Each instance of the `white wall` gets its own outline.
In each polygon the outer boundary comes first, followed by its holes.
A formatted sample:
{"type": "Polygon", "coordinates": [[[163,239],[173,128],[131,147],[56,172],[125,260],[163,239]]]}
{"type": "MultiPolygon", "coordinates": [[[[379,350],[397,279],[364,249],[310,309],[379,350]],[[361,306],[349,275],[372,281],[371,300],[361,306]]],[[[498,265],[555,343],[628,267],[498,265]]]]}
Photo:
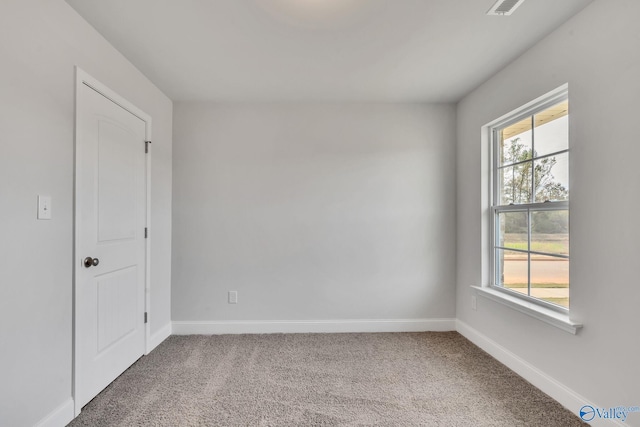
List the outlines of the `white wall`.
{"type": "Polygon", "coordinates": [[[152,225],[152,334],[170,322],[171,164],[172,103],[67,5],[61,0],[2,0],[0,11],[0,426],[31,426],[59,408],[66,414],[72,391],[72,286],[74,119],[75,64],[79,66],[153,117],[152,225]],[[50,195],[53,200],[53,220],[36,221],[37,194],[50,195]]]}
{"type": "MultiPolygon", "coordinates": [[[[461,101],[458,106],[457,189],[457,318],[543,372],[599,406],[640,405],[640,334],[640,291],[637,265],[640,258],[640,233],[638,184],[640,176],[637,160],[640,156],[640,122],[638,118],[640,94],[640,3],[636,0],[599,0],[592,4],[461,101]],[[584,323],[584,328],[574,336],[489,300],[478,297],[478,311],[471,310],[471,285],[482,285],[481,252],[482,202],[480,128],[489,122],[566,82],[569,83],[570,104],[571,266],[571,318],[584,323]]],[[[634,414],[626,421],[627,425],[640,425],[640,414],[634,414]]]]}
{"type": "Polygon", "coordinates": [[[455,219],[455,107],[448,105],[227,105],[176,103],[174,110],[174,169],[172,313],[173,321],[355,319],[417,319],[454,317],[455,219]],[[239,304],[227,304],[227,290],[239,291],[239,304]]]}

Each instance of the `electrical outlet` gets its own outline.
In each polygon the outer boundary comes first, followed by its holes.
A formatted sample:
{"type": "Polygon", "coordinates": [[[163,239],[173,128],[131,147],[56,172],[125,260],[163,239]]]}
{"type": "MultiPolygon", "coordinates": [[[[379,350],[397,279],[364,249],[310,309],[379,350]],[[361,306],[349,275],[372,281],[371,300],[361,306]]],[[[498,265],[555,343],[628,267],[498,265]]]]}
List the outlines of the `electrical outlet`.
{"type": "Polygon", "coordinates": [[[474,294],[472,297],[471,295],[471,306],[472,310],[477,310],[477,298],[474,294]]]}
{"type": "Polygon", "coordinates": [[[238,292],[236,291],[229,291],[228,294],[228,303],[231,304],[237,304],[238,302],[238,292]]]}

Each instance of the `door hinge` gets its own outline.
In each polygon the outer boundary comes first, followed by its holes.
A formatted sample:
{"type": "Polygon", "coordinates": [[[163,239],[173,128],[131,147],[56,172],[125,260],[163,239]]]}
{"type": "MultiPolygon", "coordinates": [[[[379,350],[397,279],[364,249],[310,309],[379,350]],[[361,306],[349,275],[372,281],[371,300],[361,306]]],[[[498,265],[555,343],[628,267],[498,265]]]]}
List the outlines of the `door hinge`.
{"type": "Polygon", "coordinates": [[[144,237],[145,239],[148,238],[148,229],[149,228],[145,227],[144,232],[144,237]]]}
{"type": "Polygon", "coordinates": [[[148,323],[148,314],[146,311],[144,314],[144,322],[145,324],[148,323]]]}
{"type": "Polygon", "coordinates": [[[145,153],[148,153],[149,151],[149,145],[153,142],[149,141],[145,141],[145,153]]]}

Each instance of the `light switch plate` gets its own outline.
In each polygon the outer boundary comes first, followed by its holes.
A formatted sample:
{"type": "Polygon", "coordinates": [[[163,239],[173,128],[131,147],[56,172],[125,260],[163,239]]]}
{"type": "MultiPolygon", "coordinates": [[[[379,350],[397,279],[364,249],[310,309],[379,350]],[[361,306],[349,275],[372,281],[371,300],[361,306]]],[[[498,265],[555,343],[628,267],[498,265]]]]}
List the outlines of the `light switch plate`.
{"type": "Polygon", "coordinates": [[[52,204],[51,200],[51,196],[46,196],[38,195],[38,210],[37,219],[42,220],[50,220],[52,217],[51,208],[52,204]]]}

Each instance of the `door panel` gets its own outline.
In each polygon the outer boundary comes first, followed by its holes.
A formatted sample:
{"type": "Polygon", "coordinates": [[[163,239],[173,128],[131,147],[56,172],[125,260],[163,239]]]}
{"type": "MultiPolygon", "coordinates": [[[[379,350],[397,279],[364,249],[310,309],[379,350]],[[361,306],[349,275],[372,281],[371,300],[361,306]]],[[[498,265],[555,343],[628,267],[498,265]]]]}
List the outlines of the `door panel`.
{"type": "Polygon", "coordinates": [[[137,295],[136,290],[136,284],[138,273],[136,265],[97,277],[97,295],[95,311],[97,312],[97,353],[98,357],[106,349],[124,339],[131,333],[135,333],[136,325],[138,318],[136,306],[137,295]]]}
{"type": "Polygon", "coordinates": [[[145,149],[146,123],[142,120],[87,85],[81,84],[77,96],[76,177],[76,288],[76,393],[77,405],[83,406],[139,358],[143,355],[145,346],[144,309],[146,260],[144,233],[146,218],[146,168],[145,149]],[[87,257],[99,259],[88,267],[84,267],[83,260],[87,257]]]}
{"type": "Polygon", "coordinates": [[[136,169],[137,165],[135,159],[140,147],[137,135],[130,130],[99,116],[98,121],[98,156],[97,160],[98,176],[98,241],[102,242],[134,238],[136,230],[136,211],[140,209],[136,196],[136,191],[138,187],[136,169]]]}

